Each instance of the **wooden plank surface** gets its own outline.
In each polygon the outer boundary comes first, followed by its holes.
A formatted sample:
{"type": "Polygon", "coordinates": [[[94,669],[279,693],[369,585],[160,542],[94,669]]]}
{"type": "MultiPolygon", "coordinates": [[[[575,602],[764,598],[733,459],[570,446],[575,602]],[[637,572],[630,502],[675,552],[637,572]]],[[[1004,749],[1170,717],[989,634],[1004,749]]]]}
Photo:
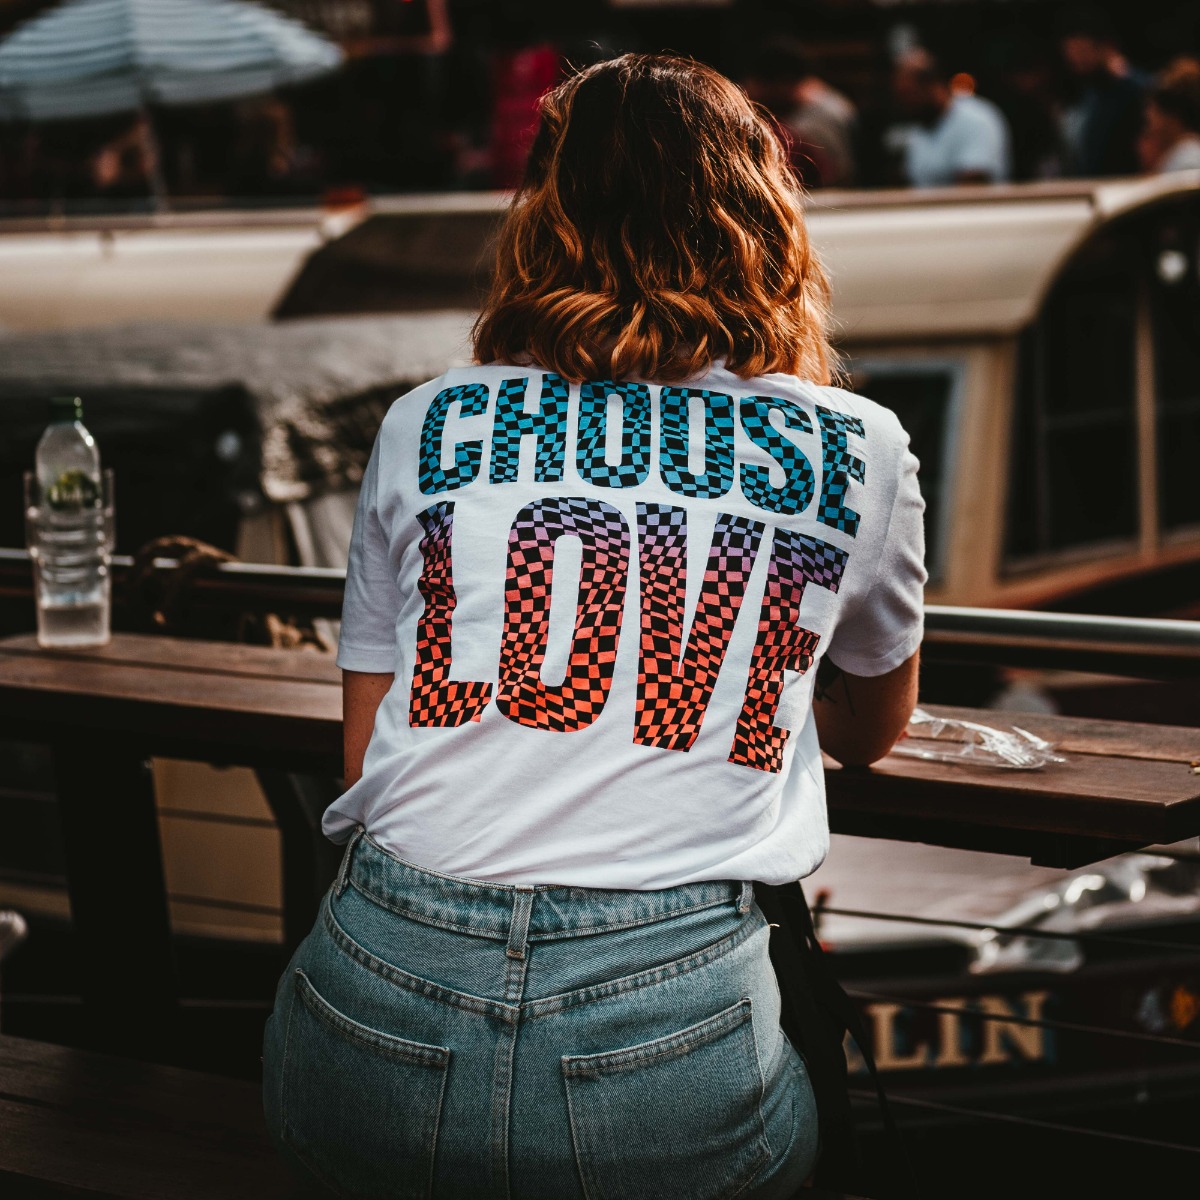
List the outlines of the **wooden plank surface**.
{"type": "Polygon", "coordinates": [[[16,1197],[37,1181],[78,1188],[85,1194],[156,1200],[167,1195],[177,1200],[279,1200],[304,1195],[270,1145],[263,1123],[260,1090],[256,1084],[0,1035],[0,1189],[16,1197]]]}
{"type": "Polygon", "coordinates": [[[6,693],[49,694],[56,697],[143,702],[230,713],[230,717],[245,714],[340,720],[340,690],[333,684],[283,678],[229,674],[217,669],[201,671],[151,665],[115,664],[107,661],[78,659],[67,661],[23,655],[0,655],[0,687],[6,693]]]}
{"type": "Polygon", "coordinates": [[[62,663],[100,663],[181,670],[194,670],[205,673],[341,685],[341,673],[335,664],[333,655],[313,650],[286,650],[233,643],[216,643],[200,640],[130,634],[114,634],[108,644],[102,647],[47,649],[38,646],[35,635],[27,634],[0,639],[0,654],[20,655],[62,663]]]}
{"type": "MultiPolygon", "coordinates": [[[[340,675],[330,655],[136,635],[115,635],[110,645],[96,650],[40,651],[29,635],[0,641],[0,712],[11,717],[85,725],[210,747],[214,757],[238,747],[244,761],[267,751],[338,755],[341,736],[340,675]]],[[[1200,731],[1185,728],[930,706],[932,712],[1002,726],[1016,724],[1057,744],[1069,760],[1030,772],[934,762],[893,754],[869,771],[846,771],[827,763],[830,813],[846,812],[1001,829],[1153,843],[1177,840],[1200,832],[1200,781],[1190,764],[1200,758],[1200,731]]]]}
{"type": "Polygon", "coordinates": [[[279,750],[339,757],[341,752],[341,697],[338,676],[323,663],[318,680],[311,679],[307,653],[123,635],[97,651],[33,652],[23,638],[10,650],[11,638],[0,642],[0,713],[19,723],[61,728],[70,725],[131,734],[151,745],[159,738],[175,739],[178,748],[206,746],[213,761],[222,761],[222,750],[229,750],[229,761],[254,761],[255,754],[279,750]],[[227,650],[238,669],[225,670],[227,650]],[[304,660],[304,667],[287,668],[291,659],[304,660]],[[249,756],[232,752],[241,749],[250,751],[249,756]]]}
{"type": "Polygon", "coordinates": [[[1180,840],[1200,832],[1200,797],[1196,777],[1179,764],[1117,760],[1085,760],[1062,767],[1049,766],[1038,771],[1006,771],[928,762],[892,755],[866,771],[827,767],[829,809],[956,823],[972,826],[1070,834],[1147,844],[1180,840]]]}
{"type": "MultiPolygon", "coordinates": [[[[831,808],[849,808],[859,812],[1109,839],[1117,841],[1170,842],[1200,833],[1200,779],[1191,764],[1200,759],[1200,731],[1189,728],[925,705],[933,715],[960,718],[1003,729],[1016,725],[1055,744],[1067,761],[1025,771],[956,763],[932,762],[894,752],[867,772],[842,770],[829,760],[825,761],[831,808]]],[[[913,744],[934,747],[936,743],[915,739],[913,744]]]]}

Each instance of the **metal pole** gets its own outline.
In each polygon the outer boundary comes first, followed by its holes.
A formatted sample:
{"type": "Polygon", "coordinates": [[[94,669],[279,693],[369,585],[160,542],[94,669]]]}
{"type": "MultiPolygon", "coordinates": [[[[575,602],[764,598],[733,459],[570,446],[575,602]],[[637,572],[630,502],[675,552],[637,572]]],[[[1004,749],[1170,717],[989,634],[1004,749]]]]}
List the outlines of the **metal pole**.
{"type": "Polygon", "coordinates": [[[169,208],[169,199],[162,164],[162,148],[157,133],[151,109],[146,98],[146,90],[143,86],[142,94],[143,98],[138,110],[141,123],[141,134],[153,209],[157,212],[166,212],[169,208]]]}

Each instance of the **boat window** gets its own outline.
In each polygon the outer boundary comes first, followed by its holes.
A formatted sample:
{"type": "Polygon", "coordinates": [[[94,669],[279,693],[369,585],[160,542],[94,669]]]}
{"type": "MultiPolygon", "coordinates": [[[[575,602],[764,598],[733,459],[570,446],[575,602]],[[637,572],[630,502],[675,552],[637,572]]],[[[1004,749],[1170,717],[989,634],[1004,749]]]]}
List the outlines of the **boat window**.
{"type": "Polygon", "coordinates": [[[947,498],[945,493],[950,479],[948,463],[952,448],[952,422],[961,388],[965,369],[962,360],[886,360],[879,357],[851,361],[851,380],[855,391],[893,410],[910,436],[910,447],[920,462],[919,480],[926,507],[926,565],[932,582],[940,580],[945,557],[947,498]]]}
{"type": "Polygon", "coordinates": [[[1165,531],[1200,525],[1200,489],[1196,483],[1200,460],[1200,202],[1187,207],[1173,205],[1153,227],[1149,286],[1154,344],[1155,382],[1158,424],[1159,511],[1160,527],[1165,531]]]}
{"type": "Polygon", "coordinates": [[[1138,530],[1135,395],[1135,335],[1141,252],[1130,238],[1109,234],[1088,244],[1054,286],[1037,321],[1022,335],[1011,458],[1006,560],[1010,565],[1056,552],[1135,539],[1138,530]]]}

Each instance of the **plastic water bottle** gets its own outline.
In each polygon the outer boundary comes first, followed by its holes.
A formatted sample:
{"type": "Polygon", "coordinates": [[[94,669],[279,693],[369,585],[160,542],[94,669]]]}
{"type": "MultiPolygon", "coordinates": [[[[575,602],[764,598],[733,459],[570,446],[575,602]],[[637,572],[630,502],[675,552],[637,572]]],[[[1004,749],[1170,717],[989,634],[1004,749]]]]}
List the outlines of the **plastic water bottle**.
{"type": "Polygon", "coordinates": [[[34,565],[38,620],[38,641],[45,646],[79,646],[104,644],[110,638],[111,580],[109,569],[113,540],[111,473],[101,471],[99,453],[93,438],[82,422],[82,400],[72,397],[51,400],[50,422],[36,447],[34,476],[27,478],[27,521],[28,543],[34,565]]]}

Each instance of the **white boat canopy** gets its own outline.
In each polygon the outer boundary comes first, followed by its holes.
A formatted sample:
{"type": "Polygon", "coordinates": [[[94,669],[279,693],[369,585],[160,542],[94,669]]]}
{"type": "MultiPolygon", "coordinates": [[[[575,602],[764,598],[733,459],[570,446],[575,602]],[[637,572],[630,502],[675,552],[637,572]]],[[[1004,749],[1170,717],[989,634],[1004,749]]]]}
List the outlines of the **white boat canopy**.
{"type": "Polygon", "coordinates": [[[1108,221],[1169,198],[1200,190],[1200,171],[1142,178],[998,187],[954,188],[933,192],[815,193],[808,214],[811,236],[832,278],[834,311],[842,340],[849,344],[880,340],[1014,335],[1034,319],[1047,292],[1070,257],[1108,221]]]}
{"type": "MultiPolygon", "coordinates": [[[[0,327],[29,330],[154,319],[256,321],[274,313],[291,317],[471,308],[478,303],[482,258],[510,196],[495,192],[378,197],[336,215],[313,209],[0,220],[0,327]]],[[[1031,324],[1069,260],[1112,221],[1175,202],[1200,202],[1200,171],[1158,177],[932,191],[815,193],[807,208],[812,237],[833,280],[835,318],[846,346],[889,341],[927,343],[949,338],[1005,338],[1031,324]]]]}

